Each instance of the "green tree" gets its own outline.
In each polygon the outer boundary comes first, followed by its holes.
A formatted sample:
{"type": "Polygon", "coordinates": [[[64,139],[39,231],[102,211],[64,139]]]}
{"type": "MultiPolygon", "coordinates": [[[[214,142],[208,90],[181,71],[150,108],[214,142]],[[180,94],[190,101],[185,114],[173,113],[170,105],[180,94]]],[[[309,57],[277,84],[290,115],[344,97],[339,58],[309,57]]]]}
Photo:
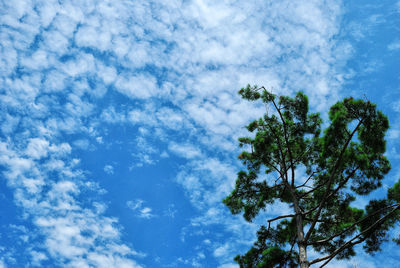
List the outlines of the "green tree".
{"type": "Polygon", "coordinates": [[[390,169],[390,163],[384,155],[386,150],[385,133],[389,127],[388,119],[384,114],[376,109],[376,105],[366,101],[347,98],[331,107],[329,113],[330,124],[322,133],[321,128],[322,121],[318,113],[309,113],[307,96],[300,92],[293,98],[285,96],[278,97],[261,87],[247,85],[238,92],[245,99],[251,101],[262,101],[267,107],[267,113],[261,118],[252,122],[246,128],[255,136],[239,138],[240,146],[246,148],[239,156],[247,170],[238,172],[235,189],[223,201],[234,214],[242,213],[246,221],[252,221],[261,211],[278,200],[289,205],[293,213],[268,219],[257,233],[258,239],[246,254],[237,256],[235,260],[242,267],[308,267],[313,264],[324,266],[334,258],[347,259],[355,255],[354,246],[363,242],[363,249],[370,254],[380,250],[381,243],[389,239],[389,231],[400,219],[400,181],[388,190],[387,199],[370,199],[368,205],[363,209],[355,208],[350,205],[359,196],[367,197],[371,192],[382,186],[381,181],[390,169]],[[307,259],[307,250],[311,247],[323,256],[312,260],[307,259]]]}

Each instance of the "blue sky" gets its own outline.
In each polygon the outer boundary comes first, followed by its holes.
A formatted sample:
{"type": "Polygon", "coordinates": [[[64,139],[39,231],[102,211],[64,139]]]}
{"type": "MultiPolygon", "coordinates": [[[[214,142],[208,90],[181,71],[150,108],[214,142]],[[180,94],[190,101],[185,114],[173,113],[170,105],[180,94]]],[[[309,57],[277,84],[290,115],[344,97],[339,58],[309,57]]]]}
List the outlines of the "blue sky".
{"type": "MultiPolygon", "coordinates": [[[[119,0],[101,1],[49,0],[43,1],[13,0],[0,2],[0,255],[0,267],[236,267],[232,260],[236,254],[246,252],[254,240],[258,224],[288,208],[280,205],[269,208],[251,224],[231,214],[221,201],[232,189],[241,166],[236,157],[239,152],[237,138],[246,134],[243,125],[262,114],[264,107],[243,102],[237,94],[237,90],[249,83],[263,85],[278,94],[291,95],[302,89],[309,97],[312,109],[325,115],[330,105],[347,96],[369,99],[388,115],[391,125],[388,135],[388,156],[394,166],[384,182],[385,189],[399,179],[400,95],[400,4],[399,0],[365,1],[308,0],[256,1],[216,1],[198,0],[142,1],[119,0]]],[[[373,257],[361,253],[349,262],[332,262],[331,267],[393,267],[400,262],[400,251],[391,243],[385,243],[382,252],[373,257]]],[[[364,205],[367,200],[359,200],[358,205],[364,205]]]]}

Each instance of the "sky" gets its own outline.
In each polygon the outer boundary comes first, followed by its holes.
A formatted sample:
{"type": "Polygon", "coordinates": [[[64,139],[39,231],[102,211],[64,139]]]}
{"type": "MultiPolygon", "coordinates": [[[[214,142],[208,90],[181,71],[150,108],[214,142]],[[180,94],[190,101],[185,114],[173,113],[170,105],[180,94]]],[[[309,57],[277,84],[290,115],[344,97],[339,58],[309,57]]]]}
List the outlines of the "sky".
{"type": "MultiPolygon", "coordinates": [[[[394,167],[384,180],[383,191],[400,178],[400,1],[272,0],[224,1],[192,0],[148,1],[120,0],[48,0],[44,1],[2,0],[0,6],[0,267],[211,267],[228,268],[237,267],[232,257],[246,252],[254,242],[257,227],[268,218],[289,209],[281,205],[269,207],[252,223],[248,223],[239,215],[232,215],[220,201],[232,191],[237,173],[243,167],[236,157],[240,152],[236,138],[246,135],[244,125],[262,115],[265,107],[242,100],[236,91],[248,84],[262,85],[277,94],[293,96],[299,90],[309,96],[311,112],[319,112],[326,119],[329,107],[345,97],[366,98],[375,103],[389,118],[391,127],[387,134],[387,155],[394,167]]],[[[400,261],[400,249],[389,241],[376,256],[367,255],[358,249],[359,254],[349,262],[334,261],[330,267],[395,267],[400,261]]]]}

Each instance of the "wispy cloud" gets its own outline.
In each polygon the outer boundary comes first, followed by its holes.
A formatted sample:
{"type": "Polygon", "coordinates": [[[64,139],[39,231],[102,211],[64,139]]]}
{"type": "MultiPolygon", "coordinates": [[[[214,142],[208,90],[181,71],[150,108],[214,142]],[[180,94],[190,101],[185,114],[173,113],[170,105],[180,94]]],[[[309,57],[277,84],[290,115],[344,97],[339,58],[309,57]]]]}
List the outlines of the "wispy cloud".
{"type": "MultiPolygon", "coordinates": [[[[24,208],[28,217],[44,237],[43,243],[49,255],[61,265],[79,266],[83,267],[92,265],[101,267],[125,265],[129,267],[140,267],[129,257],[138,254],[120,241],[120,233],[117,225],[117,220],[103,215],[104,210],[99,210],[97,204],[93,203],[93,207],[82,207],[77,199],[83,189],[91,190],[88,183],[75,179],[82,174],[75,169],[74,160],[58,158],[59,165],[47,164],[38,165],[36,161],[50,153],[54,153],[52,157],[56,157],[66,146],[52,144],[37,140],[31,140],[25,150],[19,151],[4,143],[0,143],[1,150],[0,163],[7,168],[4,174],[9,183],[15,190],[15,201],[24,208]],[[59,181],[52,181],[47,173],[58,174],[59,181]],[[68,165],[65,160],[72,162],[68,165]]],[[[32,251],[32,261],[36,263],[46,259],[43,253],[32,251]]],[[[64,158],[69,154],[64,152],[64,158]]],[[[47,162],[54,162],[53,158],[47,162]]]]}
{"type": "Polygon", "coordinates": [[[182,157],[190,159],[195,158],[201,157],[202,155],[200,149],[190,144],[180,144],[173,142],[171,143],[170,143],[168,147],[170,151],[182,157]]]}
{"type": "Polygon", "coordinates": [[[170,204],[166,210],[165,209],[163,215],[170,218],[175,218],[175,216],[178,212],[178,210],[176,209],[174,204],[170,204]]]}
{"type": "Polygon", "coordinates": [[[103,169],[105,173],[113,175],[111,174],[114,174],[114,167],[111,165],[105,165],[103,169]]]}
{"type": "Polygon", "coordinates": [[[394,41],[388,45],[388,49],[392,51],[397,50],[399,50],[400,48],[400,40],[395,40],[397,41],[394,41]]]}
{"type": "Polygon", "coordinates": [[[157,215],[152,214],[152,209],[149,207],[144,206],[144,201],[140,199],[138,199],[134,201],[131,200],[126,202],[127,207],[133,211],[134,211],[136,216],[140,218],[149,219],[154,217],[157,215]]]}

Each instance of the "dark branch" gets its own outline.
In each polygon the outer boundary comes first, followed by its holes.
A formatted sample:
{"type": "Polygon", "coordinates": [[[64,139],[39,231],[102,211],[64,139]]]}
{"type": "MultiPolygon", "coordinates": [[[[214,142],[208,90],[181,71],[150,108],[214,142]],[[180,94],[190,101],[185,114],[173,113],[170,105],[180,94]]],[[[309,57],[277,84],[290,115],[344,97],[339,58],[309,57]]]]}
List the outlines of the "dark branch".
{"type": "Polygon", "coordinates": [[[310,227],[305,237],[305,241],[307,241],[311,235],[314,229],[318,219],[322,210],[323,206],[328,198],[328,196],[329,190],[332,184],[335,174],[341,163],[344,153],[352,138],[362,123],[364,121],[362,120],[361,119],[351,134],[348,138],[345,144],[342,149],[338,159],[337,160],[331,175],[328,181],[329,182],[327,188],[327,189],[322,200],[319,205],[318,210],[310,227]]]}
{"type": "MultiPolygon", "coordinates": [[[[337,188],[330,193],[327,197],[327,199],[331,197],[337,193],[348,181],[355,173],[358,169],[360,167],[358,167],[354,169],[351,174],[350,174],[339,184],[337,188]]],[[[326,182],[317,186],[313,189],[307,192],[300,196],[300,198],[304,198],[307,195],[321,187],[326,184],[326,182]]],[[[319,208],[319,205],[318,205],[313,208],[305,212],[304,215],[306,215],[310,213],[316,209],[319,208]]]]}
{"type": "Polygon", "coordinates": [[[295,169],[293,161],[293,156],[291,152],[290,147],[289,141],[287,136],[287,132],[286,123],[282,115],[280,108],[278,108],[274,100],[272,100],[272,102],[276,109],[279,114],[281,120],[283,125],[284,133],[285,140],[291,166],[292,176],[292,182],[291,180],[292,187],[294,186],[295,174],[295,169]]]}
{"type": "Polygon", "coordinates": [[[308,182],[313,176],[316,172],[314,171],[302,185],[295,187],[296,189],[306,186],[306,185],[308,182]]]}
{"type": "Polygon", "coordinates": [[[267,125],[275,137],[277,141],[279,151],[282,159],[281,158],[283,168],[285,171],[285,172],[283,175],[282,173],[281,171],[277,171],[281,174],[283,182],[284,182],[286,186],[289,190],[293,199],[293,201],[296,213],[301,213],[302,211],[299,205],[298,204],[298,198],[296,194],[290,186],[288,182],[288,179],[287,172],[289,168],[286,167],[285,155],[283,152],[281,143],[279,138],[273,129],[267,121],[267,125]],[[287,177],[283,176],[284,175],[287,175],[285,176],[287,177]]]}
{"type": "Polygon", "coordinates": [[[345,233],[350,230],[358,224],[364,221],[369,218],[374,216],[379,213],[387,209],[389,209],[400,205],[400,203],[396,203],[396,204],[391,205],[380,209],[371,214],[366,216],[340,232],[333,235],[328,238],[320,240],[314,242],[308,243],[308,245],[312,245],[324,243],[329,241],[336,237],[341,235],[345,233]]]}
{"type": "Polygon", "coordinates": [[[279,216],[275,218],[268,220],[269,224],[270,223],[272,222],[283,218],[293,217],[297,216],[294,214],[287,214],[289,215],[285,215],[279,216]]]}
{"type": "Polygon", "coordinates": [[[367,239],[369,237],[360,238],[362,235],[368,232],[374,228],[388,217],[398,209],[400,208],[400,203],[397,203],[395,208],[388,213],[383,217],[378,220],[373,224],[365,230],[354,237],[337,249],[332,253],[326,256],[319,258],[316,259],[310,262],[310,265],[316,263],[326,260],[328,260],[319,267],[323,267],[326,265],[339,253],[345,249],[349,247],[351,247],[357,244],[361,243],[367,239]]]}

